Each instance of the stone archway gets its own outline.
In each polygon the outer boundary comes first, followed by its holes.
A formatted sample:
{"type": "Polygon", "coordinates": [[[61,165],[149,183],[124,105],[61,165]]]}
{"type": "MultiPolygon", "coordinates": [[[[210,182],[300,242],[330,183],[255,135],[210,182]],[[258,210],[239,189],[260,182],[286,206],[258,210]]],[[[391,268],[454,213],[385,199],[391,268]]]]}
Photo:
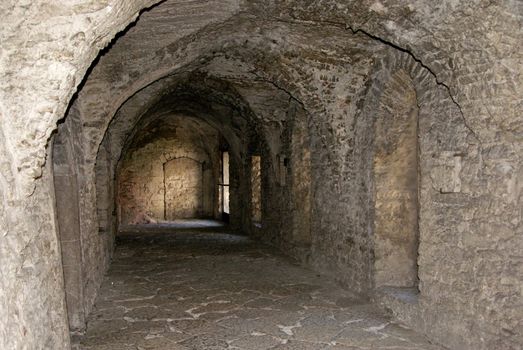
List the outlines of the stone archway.
{"type": "Polygon", "coordinates": [[[78,171],[74,157],[70,135],[70,131],[65,125],[61,125],[59,136],[53,141],[53,163],[55,198],[58,239],[61,247],[61,256],[63,272],[65,297],[68,321],[70,330],[75,331],[82,330],[85,326],[84,294],[83,277],[81,223],[78,193],[78,171]]]}
{"type": "MultiPolygon", "coordinates": [[[[344,42],[324,33],[325,28],[331,25],[350,34],[367,35],[385,45],[408,53],[421,65],[415,77],[428,68],[441,90],[431,100],[443,99],[457,111],[449,113],[442,105],[436,115],[454,114],[463,124],[458,147],[444,136],[456,130],[436,125],[425,146],[426,160],[419,160],[425,173],[421,197],[432,203],[421,231],[435,233],[432,241],[422,247],[426,253],[420,273],[428,277],[426,291],[434,294],[425,304],[436,306],[424,315],[434,324],[434,334],[452,344],[461,344],[463,338],[470,339],[469,347],[499,347],[516,341],[513,330],[518,298],[509,292],[517,288],[519,280],[514,278],[513,265],[519,251],[521,150],[519,62],[520,6],[513,1],[479,4],[464,2],[442,6],[437,2],[423,1],[408,5],[378,2],[315,3],[305,4],[296,1],[267,3],[253,1],[241,9],[255,16],[259,11],[281,23],[297,22],[315,26],[303,32],[321,31],[322,50],[330,56],[328,61],[306,68],[305,60],[314,61],[319,55],[295,50],[284,55],[286,64],[294,57],[305,58],[288,74],[261,74],[257,77],[284,89],[304,85],[312,92],[308,108],[328,100],[337,104],[329,112],[343,109],[345,100],[352,110],[359,110],[359,100],[344,98],[336,93],[358,84],[358,79],[346,80],[343,87],[329,90],[337,80],[346,78],[338,68],[346,65],[357,71],[357,52],[342,63],[330,60],[337,55],[345,55],[346,51],[338,45],[331,50],[322,47],[330,41],[344,42]],[[323,81],[297,79],[309,69],[323,81]],[[439,289],[448,294],[444,301],[436,297],[439,289]],[[472,139],[475,132],[481,139],[480,145],[472,139]],[[321,70],[331,66],[333,75],[321,70]],[[448,328],[458,330],[449,335],[448,328]],[[433,156],[426,151],[435,148],[433,156]],[[461,302],[465,297],[471,304],[461,302]]],[[[0,99],[0,152],[4,160],[0,177],[0,196],[5,204],[0,208],[1,256],[5,274],[0,284],[0,325],[0,345],[5,348],[43,344],[50,348],[66,347],[68,343],[63,309],[62,274],[56,215],[57,207],[53,206],[52,169],[45,167],[49,139],[84,74],[100,49],[137,16],[139,10],[154,1],[121,1],[64,3],[37,0],[21,3],[8,2],[4,7],[7,20],[0,29],[4,42],[1,72],[3,87],[0,99]]],[[[323,221],[315,229],[334,227],[334,233],[350,231],[346,236],[339,235],[325,241],[325,252],[342,252],[331,260],[348,266],[346,276],[353,270],[359,276],[369,276],[368,264],[350,265],[351,260],[369,261],[366,217],[358,216],[342,222],[347,209],[343,208],[323,221]]],[[[89,274],[103,276],[104,265],[96,266],[101,250],[99,230],[91,214],[95,212],[93,182],[89,173],[93,164],[79,164],[81,171],[78,207],[86,208],[85,225],[80,225],[87,243],[95,247],[86,257],[89,274]]],[[[135,72],[123,69],[119,80],[83,85],[88,95],[98,90],[114,101],[116,87],[137,81],[135,72]]],[[[167,43],[176,49],[184,45],[172,40],[172,35],[192,26],[195,16],[185,18],[181,4],[174,3],[179,26],[168,26],[169,42],[152,38],[150,30],[143,43],[167,43]]],[[[127,50],[136,55],[145,52],[158,54],[158,60],[143,58],[124,60],[117,54],[117,65],[109,65],[108,77],[116,77],[122,62],[150,62],[153,67],[173,56],[164,49],[127,50]]],[[[270,52],[295,40],[309,41],[306,36],[292,36],[283,26],[276,31],[259,30],[270,44],[270,52]]],[[[103,122],[92,119],[93,113],[86,111],[86,132],[79,139],[87,145],[79,154],[87,154],[99,144],[93,137],[93,130],[103,129],[103,122]]],[[[356,192],[338,190],[339,184],[336,178],[329,184],[333,191],[325,196],[325,203],[335,195],[356,192]]],[[[342,178],[351,178],[350,170],[341,166],[331,172],[342,178]]],[[[232,47],[252,42],[252,34],[234,41],[232,47]]],[[[277,66],[278,59],[256,61],[261,66],[277,66]]],[[[344,145],[351,145],[354,137],[340,133],[344,145]]],[[[97,289],[97,277],[88,287],[92,295],[97,289]]],[[[99,105],[100,99],[94,97],[84,105],[99,105]]],[[[338,133],[345,125],[338,123],[331,128],[338,133]]],[[[343,147],[333,143],[329,154],[343,147]]],[[[196,42],[199,35],[190,35],[188,43],[196,42]]],[[[313,157],[313,169],[323,164],[313,157]]],[[[371,72],[363,71],[362,76],[373,77],[371,72]]],[[[230,27],[237,32],[239,27],[234,22],[230,27]]],[[[107,54],[97,63],[109,61],[107,54]]],[[[237,1],[229,4],[234,13],[237,1]]],[[[217,7],[228,7],[217,1],[217,7]]],[[[253,40],[258,46],[262,39],[253,40]]]]}

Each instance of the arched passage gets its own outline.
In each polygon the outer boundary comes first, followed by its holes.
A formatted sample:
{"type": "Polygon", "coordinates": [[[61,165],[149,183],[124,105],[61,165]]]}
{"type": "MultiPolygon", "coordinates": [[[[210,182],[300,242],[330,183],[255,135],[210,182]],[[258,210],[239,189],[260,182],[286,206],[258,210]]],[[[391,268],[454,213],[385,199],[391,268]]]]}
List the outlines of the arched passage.
{"type": "MultiPolygon", "coordinates": [[[[518,83],[514,81],[514,62],[518,62],[519,12],[514,2],[491,3],[478,7],[474,2],[449,6],[421,2],[407,6],[376,3],[267,3],[208,2],[194,10],[195,3],[165,2],[150,11],[102,57],[84,85],[73,111],[78,111],[79,121],[72,142],[77,165],[78,202],[86,305],[90,305],[108,260],[114,210],[96,205],[105,200],[94,184],[114,175],[96,171],[95,159],[107,124],[121,104],[141,88],[173,72],[173,66],[188,71],[209,63],[214,74],[236,82],[238,89],[251,90],[249,104],[256,100],[269,107],[276,100],[259,98],[263,94],[255,80],[288,92],[306,109],[311,138],[311,235],[308,261],[317,269],[331,272],[347,286],[366,293],[373,287],[373,204],[369,170],[373,163],[363,146],[372,144],[370,133],[351,132],[368,128],[368,120],[360,113],[370,102],[366,88],[376,80],[374,64],[390,56],[379,48],[405,48],[408,53],[394,57],[410,66],[413,80],[429,68],[434,89],[428,94],[419,93],[420,113],[420,257],[420,320],[431,320],[432,327],[413,321],[434,337],[463,348],[508,347],[516,343],[518,278],[514,278],[512,259],[518,256],[520,143],[518,83]],[[355,35],[368,38],[368,42],[353,40],[355,35]],[[361,28],[371,35],[352,34],[361,28]],[[202,46],[210,49],[202,56],[202,46]],[[160,28],[155,34],[149,28],[160,28]]],[[[51,6],[41,1],[6,6],[5,44],[2,59],[3,90],[1,108],[3,121],[0,148],[5,159],[1,174],[3,239],[2,254],[7,277],[2,280],[2,326],[8,336],[1,337],[6,348],[16,348],[16,344],[37,344],[40,338],[50,347],[66,346],[61,297],[61,270],[55,232],[51,168],[44,168],[47,145],[56,120],[62,117],[75,86],[100,47],[129,22],[140,8],[152,3],[112,1],[104,8],[97,3],[51,6]]],[[[266,231],[265,239],[292,251],[299,249],[281,229],[288,222],[266,214],[279,213],[277,204],[263,215],[279,229],[266,231]]],[[[285,149],[272,140],[268,143],[275,159],[286,159],[285,149]]],[[[270,187],[264,192],[282,200],[288,188],[270,187]]],[[[266,174],[280,174],[277,161],[266,174]]],[[[105,154],[99,160],[115,157],[104,147],[105,154]]],[[[261,128],[277,129],[269,120],[261,128]]],[[[418,86],[418,93],[429,86],[418,86]]]]}
{"type": "MultiPolygon", "coordinates": [[[[97,169],[99,162],[94,159],[110,154],[113,170],[119,160],[125,161],[126,142],[140,136],[148,118],[169,113],[186,113],[202,118],[224,136],[231,151],[231,227],[289,252],[292,256],[337,279],[353,290],[363,295],[372,295],[374,286],[389,285],[388,281],[375,284],[380,260],[380,232],[374,236],[375,209],[372,204],[375,169],[372,151],[375,140],[379,150],[380,122],[375,122],[371,108],[377,103],[372,96],[374,85],[368,78],[386,74],[379,57],[389,60],[399,59],[399,65],[408,65],[416,89],[423,87],[441,92],[430,73],[406,54],[400,54],[362,35],[351,34],[334,26],[328,29],[336,39],[329,42],[334,50],[342,42],[344,51],[352,52],[350,65],[345,62],[345,55],[334,60],[325,50],[316,45],[317,61],[303,60],[296,52],[304,53],[311,48],[300,42],[271,51],[269,38],[285,28],[283,24],[260,21],[261,32],[251,33],[253,41],[245,39],[251,28],[236,17],[215,31],[202,29],[203,40],[192,40],[164,48],[168,54],[156,57],[158,65],[148,65],[135,81],[124,80],[113,92],[116,98],[110,99],[94,87],[111,82],[106,73],[112,59],[111,54],[95,69],[73,105],[72,115],[85,121],[80,131],[85,141],[83,159],[86,179],[105,173],[97,169]],[[259,156],[259,183],[254,186],[252,160],[259,156]],[[254,192],[261,193],[259,201],[252,201],[254,192]],[[96,100],[100,103],[93,107],[90,100],[96,100]],[[230,30],[241,28],[230,37],[230,30]],[[322,93],[333,97],[321,99],[322,93]],[[235,44],[223,46],[226,41],[235,44]],[[174,56],[179,62],[173,65],[174,56]],[[100,141],[103,147],[95,148],[100,141]]],[[[100,257],[107,254],[91,241],[85,244],[84,253],[99,272],[108,267],[97,263],[100,257]]],[[[426,105],[426,120],[459,124],[452,108],[436,117],[433,106],[426,105]]],[[[294,23],[284,29],[293,37],[304,35],[315,45],[323,41],[306,30],[307,25],[294,23]]],[[[93,218],[92,197],[99,196],[85,186],[85,217],[93,218]]],[[[163,200],[163,209],[154,215],[146,213],[138,218],[155,217],[166,218],[167,205],[163,200]]],[[[452,100],[439,94],[436,100],[441,106],[452,106],[452,100]]],[[[86,277],[94,286],[101,282],[100,274],[91,274],[86,277]]],[[[398,93],[398,98],[411,101],[411,90],[398,93]]],[[[84,232],[95,231],[93,224],[88,224],[84,232]]],[[[422,160],[432,169],[433,163],[426,157],[422,160]]],[[[410,260],[410,271],[417,263],[415,258],[410,260]]],[[[391,130],[385,130],[385,139],[391,135],[391,130]]],[[[461,139],[453,148],[463,147],[461,139]]],[[[463,124],[455,131],[462,135],[463,124]]],[[[455,143],[454,134],[448,137],[455,143]]],[[[426,139],[435,136],[429,132],[426,139]]],[[[111,170],[105,174],[117,174],[111,170]]]]}
{"type": "Polygon", "coordinates": [[[149,118],[147,122],[142,122],[140,127],[128,141],[119,163],[116,178],[118,185],[117,197],[119,225],[124,225],[152,222],[164,222],[187,218],[218,218],[218,198],[217,193],[220,157],[220,146],[224,141],[220,133],[201,119],[180,114],[167,113],[149,118]]]}

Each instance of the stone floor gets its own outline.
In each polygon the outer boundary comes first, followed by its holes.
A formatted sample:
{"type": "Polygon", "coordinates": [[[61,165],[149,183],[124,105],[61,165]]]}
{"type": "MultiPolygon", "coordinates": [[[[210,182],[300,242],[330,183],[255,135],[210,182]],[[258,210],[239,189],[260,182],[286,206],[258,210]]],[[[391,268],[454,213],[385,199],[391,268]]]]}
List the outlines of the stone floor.
{"type": "Polygon", "coordinates": [[[359,299],[330,280],[296,264],[267,247],[257,244],[243,236],[224,233],[218,229],[200,229],[186,229],[168,233],[152,230],[138,234],[130,233],[120,236],[111,268],[99,293],[94,311],[90,314],[86,334],[74,338],[74,349],[104,350],[137,349],[294,349],[299,350],[326,349],[338,350],[347,349],[442,349],[429,343],[426,338],[393,321],[373,306],[359,299]]]}
{"type": "Polygon", "coordinates": [[[163,221],[159,223],[155,224],[150,224],[128,225],[121,227],[121,231],[128,233],[153,232],[164,232],[168,233],[175,230],[186,229],[218,228],[224,228],[224,223],[220,221],[205,219],[178,219],[171,221],[163,221]]]}

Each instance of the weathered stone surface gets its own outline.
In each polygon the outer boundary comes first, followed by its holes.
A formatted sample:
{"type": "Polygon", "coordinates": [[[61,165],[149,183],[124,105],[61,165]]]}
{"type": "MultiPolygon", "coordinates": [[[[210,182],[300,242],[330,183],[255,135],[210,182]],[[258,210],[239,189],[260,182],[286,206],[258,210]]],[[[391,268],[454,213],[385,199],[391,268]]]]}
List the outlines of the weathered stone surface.
{"type": "Polygon", "coordinates": [[[127,147],[125,155],[121,161],[117,175],[118,189],[117,197],[119,224],[124,225],[176,220],[177,219],[205,217],[218,217],[217,194],[220,164],[219,133],[203,121],[186,116],[167,115],[160,119],[152,119],[149,124],[144,126],[127,147]]]}
{"type": "Polygon", "coordinates": [[[0,207],[0,348],[68,348],[62,286],[75,271],[83,278],[76,295],[84,295],[78,308],[88,315],[110,258],[116,226],[114,216],[114,177],[124,144],[143,115],[151,109],[195,113],[221,132],[231,147],[231,190],[236,191],[230,203],[234,224],[329,274],[358,293],[373,294],[380,257],[374,197],[379,189],[373,167],[380,108],[387,105],[392,116],[401,109],[382,92],[394,85],[393,75],[400,70],[410,77],[416,96],[419,156],[419,235],[418,260],[419,294],[416,302],[407,305],[390,294],[379,299],[397,315],[448,346],[466,349],[516,349],[522,342],[523,237],[521,225],[523,132],[522,107],[522,2],[514,0],[457,2],[420,0],[407,4],[397,1],[166,1],[148,10],[93,63],[98,51],[154,1],[4,1],[0,7],[4,19],[0,25],[0,188],[2,203],[0,207]],[[262,230],[254,232],[250,218],[249,160],[252,153],[262,154],[262,230]],[[77,189],[77,197],[56,195],[56,201],[73,200],[56,205],[53,184],[77,189]],[[51,163],[52,144],[68,144],[68,155],[56,153],[51,163]],[[61,118],[66,117],[54,141],[50,137],[61,118]],[[75,264],[60,264],[60,256],[77,259],[75,264]],[[74,246],[59,230],[70,229],[74,246]],[[83,78],[77,97],[70,100],[83,78]]]}
{"type": "Polygon", "coordinates": [[[419,237],[418,216],[419,196],[418,113],[416,94],[410,76],[402,70],[394,73],[383,91],[381,101],[382,105],[375,120],[374,180],[375,192],[374,250],[375,260],[375,286],[417,287],[418,281],[417,260],[419,237]]]}
{"type": "Polygon", "coordinates": [[[139,234],[133,233],[119,236],[114,262],[101,288],[85,334],[77,338],[73,348],[80,349],[217,349],[385,349],[391,348],[436,350],[441,348],[430,344],[426,338],[393,321],[375,307],[336,285],[331,279],[299,266],[287,258],[271,253],[270,249],[243,236],[232,235],[222,229],[213,232],[183,228],[175,229],[176,225],[146,229],[139,234]]]}

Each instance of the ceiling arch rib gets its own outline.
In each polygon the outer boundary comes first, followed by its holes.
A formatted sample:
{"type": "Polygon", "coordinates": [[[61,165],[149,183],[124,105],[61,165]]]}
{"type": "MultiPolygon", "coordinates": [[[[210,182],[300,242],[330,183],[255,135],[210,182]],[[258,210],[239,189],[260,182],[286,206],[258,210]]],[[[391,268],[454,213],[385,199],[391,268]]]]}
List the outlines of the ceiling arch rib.
{"type": "MultiPolygon", "coordinates": [[[[196,71],[208,76],[216,76],[232,85],[254,104],[270,109],[279,101],[288,103],[291,94],[301,100],[307,100],[299,96],[318,92],[309,91],[301,75],[305,66],[315,64],[314,69],[307,73],[309,79],[316,79],[318,84],[323,84],[321,74],[322,64],[331,67],[340,63],[345,67],[340,73],[345,73],[349,65],[368,65],[372,62],[369,58],[374,49],[366,50],[369,41],[332,27],[334,39],[322,44],[325,48],[317,49],[317,57],[308,57],[302,53],[311,49],[309,43],[320,40],[304,30],[303,25],[296,25],[294,31],[284,28],[282,24],[261,22],[248,25],[235,19],[211,30],[205,28],[199,33],[160,50],[141,71],[120,72],[110,75],[100,73],[106,68],[96,68],[75,103],[84,119],[84,132],[94,149],[86,150],[92,160],[110,119],[122,105],[139,91],[153,85],[158,94],[163,88],[156,82],[174,80],[169,76],[186,75],[196,71]],[[327,44],[334,49],[354,53],[350,59],[334,59],[328,55],[327,44]],[[285,45],[275,50],[274,37],[284,38],[291,35],[297,36],[291,41],[302,44],[285,45]],[[287,97],[283,99],[266,98],[276,93],[271,90],[279,90],[287,97]],[[321,64],[311,63],[320,59],[321,64]],[[272,82],[273,76],[279,83],[272,82]],[[267,31],[274,33],[267,36],[267,31]],[[260,26],[264,27],[260,34],[260,26]],[[299,42],[298,37],[304,40],[299,42]]],[[[278,106],[265,114],[273,114],[284,109],[278,106]]],[[[99,62],[101,66],[110,61],[109,57],[99,62]]]]}

